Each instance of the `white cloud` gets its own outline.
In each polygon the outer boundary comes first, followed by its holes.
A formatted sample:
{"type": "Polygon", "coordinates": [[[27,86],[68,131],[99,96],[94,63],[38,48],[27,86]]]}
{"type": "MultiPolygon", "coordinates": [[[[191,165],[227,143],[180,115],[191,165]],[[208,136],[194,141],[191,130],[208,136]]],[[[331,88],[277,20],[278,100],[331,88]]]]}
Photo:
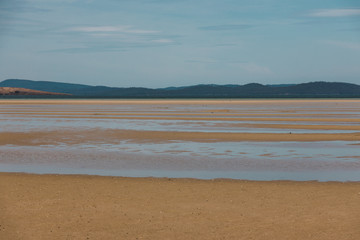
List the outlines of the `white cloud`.
{"type": "Polygon", "coordinates": [[[267,67],[261,66],[260,66],[256,64],[252,63],[240,63],[240,68],[252,74],[260,74],[269,75],[274,73],[267,67]]]}
{"type": "Polygon", "coordinates": [[[309,16],[316,17],[339,17],[356,16],[360,16],[360,9],[356,8],[350,8],[348,9],[323,9],[312,11],[309,15],[309,16]]]}
{"type": "Polygon", "coordinates": [[[116,32],[123,31],[128,27],[124,26],[117,27],[109,26],[100,26],[96,27],[77,27],[69,29],[69,30],[73,31],[84,32],[116,32]]]}
{"type": "Polygon", "coordinates": [[[94,33],[123,33],[142,34],[148,34],[159,33],[159,31],[135,29],[130,26],[91,26],[89,27],[78,27],[70,28],[69,31],[77,32],[94,33]]]}
{"type": "Polygon", "coordinates": [[[343,48],[345,48],[353,50],[360,50],[360,43],[353,42],[337,41],[332,41],[328,40],[323,42],[326,44],[331,45],[343,48]]]}
{"type": "Polygon", "coordinates": [[[220,62],[216,60],[211,58],[205,58],[203,59],[194,59],[188,60],[185,62],[192,63],[203,63],[207,64],[211,63],[210,64],[218,63],[220,62]]]}
{"type": "Polygon", "coordinates": [[[155,39],[153,40],[152,41],[152,42],[159,43],[173,43],[174,41],[170,39],[155,39]]]}
{"type": "Polygon", "coordinates": [[[59,31],[56,33],[65,34],[70,34],[72,43],[76,37],[78,43],[82,43],[82,46],[77,46],[69,48],[59,49],[55,49],[56,52],[66,52],[73,53],[84,52],[119,51],[125,51],[130,49],[165,46],[177,43],[172,38],[172,36],[164,34],[158,31],[138,29],[128,25],[115,25],[95,26],[91,26],[79,26],[69,27],[59,31]]]}

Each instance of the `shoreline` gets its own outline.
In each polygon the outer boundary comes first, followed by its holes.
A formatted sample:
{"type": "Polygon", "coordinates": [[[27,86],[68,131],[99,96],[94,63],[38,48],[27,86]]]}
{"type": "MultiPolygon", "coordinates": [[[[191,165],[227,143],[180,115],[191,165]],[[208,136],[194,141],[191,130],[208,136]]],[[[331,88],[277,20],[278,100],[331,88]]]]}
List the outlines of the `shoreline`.
{"type": "Polygon", "coordinates": [[[355,181],[348,180],[344,181],[330,180],[300,180],[284,179],[264,180],[260,180],[246,179],[221,177],[209,178],[185,177],[168,177],[146,176],[132,176],[110,175],[89,174],[85,173],[45,173],[23,172],[22,171],[16,172],[4,172],[0,170],[0,178],[5,175],[24,176],[28,176],[61,177],[65,177],[94,178],[103,178],[137,180],[142,180],[146,181],[148,180],[171,181],[190,181],[219,182],[236,182],[240,183],[242,182],[265,183],[271,182],[278,183],[305,183],[316,183],[325,184],[329,183],[350,184],[360,184],[360,180],[353,180],[355,181]]]}
{"type": "MultiPolygon", "coordinates": [[[[360,180],[330,180],[308,179],[304,180],[290,179],[258,179],[254,178],[250,179],[246,178],[235,178],[230,176],[228,177],[206,177],[201,176],[197,177],[193,175],[191,176],[176,176],[154,175],[139,174],[135,176],[131,175],[126,175],[100,174],[92,172],[54,172],[15,171],[0,171],[0,175],[4,175],[8,174],[13,175],[25,175],[46,176],[55,176],[74,177],[91,177],[108,178],[131,179],[151,179],[166,180],[170,181],[175,180],[181,181],[185,180],[192,181],[205,181],[212,182],[216,181],[243,182],[260,182],[258,183],[267,182],[283,182],[306,183],[345,183],[343,184],[351,183],[360,184],[360,180]]],[[[121,171],[126,173],[126,170],[121,171]]],[[[131,172],[131,170],[128,171],[131,172]]]]}
{"type": "Polygon", "coordinates": [[[82,175],[42,175],[18,173],[0,173],[0,239],[7,239],[168,239],[336,239],[358,239],[360,235],[359,224],[360,204],[360,182],[326,182],[308,181],[304,182],[288,181],[255,181],[223,179],[210,180],[186,179],[109,177],[82,175]]]}
{"type": "Polygon", "coordinates": [[[44,176],[45,177],[73,177],[78,178],[76,177],[83,178],[102,178],[117,179],[138,180],[145,181],[149,180],[170,181],[186,181],[190,182],[192,181],[197,182],[195,181],[204,182],[236,182],[240,183],[242,182],[265,183],[273,182],[276,183],[305,183],[303,184],[310,183],[314,183],[325,184],[329,183],[344,184],[350,183],[351,184],[360,184],[360,181],[337,181],[329,180],[331,181],[308,180],[250,180],[246,179],[222,178],[213,178],[209,179],[205,178],[185,177],[155,177],[151,176],[141,177],[131,177],[123,176],[103,175],[89,174],[67,173],[66,174],[60,173],[38,173],[16,172],[2,172],[0,169],[0,178],[4,176],[10,175],[21,177],[31,176],[36,177],[36,176],[40,177],[44,176]]]}

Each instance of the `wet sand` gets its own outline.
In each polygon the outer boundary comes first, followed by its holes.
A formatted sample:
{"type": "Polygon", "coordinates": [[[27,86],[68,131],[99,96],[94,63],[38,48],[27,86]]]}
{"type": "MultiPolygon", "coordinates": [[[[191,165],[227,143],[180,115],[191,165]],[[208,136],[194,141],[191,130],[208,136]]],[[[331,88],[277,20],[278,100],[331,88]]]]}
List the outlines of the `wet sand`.
{"type": "MultiPolygon", "coordinates": [[[[215,177],[223,177],[242,178],[243,174],[232,174],[227,171],[273,171],[276,177],[275,171],[286,171],[285,175],[280,174],[276,179],[305,180],[335,180],[339,181],[354,180],[360,164],[356,147],[360,140],[360,99],[296,99],[216,100],[71,100],[26,99],[28,100],[0,100],[0,166],[7,171],[41,173],[81,173],[111,175],[101,170],[113,170],[122,173],[129,170],[140,171],[150,170],[149,175],[144,172],[139,176],[153,176],[171,177],[172,172],[187,171],[226,171],[215,177]],[[307,178],[290,178],[291,171],[297,174],[312,172],[307,178]],[[162,175],[157,171],[169,171],[162,175]],[[326,174],[335,177],[326,179],[326,174]],[[35,171],[36,167],[43,170],[35,171]],[[349,169],[354,171],[346,173],[349,169]]],[[[115,176],[133,176],[114,173],[115,176]]],[[[268,180],[256,177],[251,180],[268,180]]],[[[196,177],[196,175],[184,175],[184,177],[196,177]]],[[[201,176],[210,177],[202,172],[201,176]]]]}
{"type": "MultiPolygon", "coordinates": [[[[86,163],[91,167],[113,162],[119,165],[118,170],[125,166],[133,168],[152,168],[156,169],[178,167],[183,170],[188,169],[213,170],[225,165],[230,169],[253,169],[272,166],[274,170],[285,168],[296,169],[308,162],[312,170],[316,165],[320,169],[358,169],[359,157],[349,146],[358,145],[360,140],[360,100],[296,100],[0,100],[0,163],[41,166],[48,164],[56,168],[61,161],[69,166],[78,160],[79,167],[86,166],[84,160],[94,158],[86,163]],[[337,159],[337,163],[314,159],[327,157],[318,155],[287,161],[278,161],[279,153],[259,151],[260,165],[254,163],[254,159],[244,159],[240,142],[253,142],[266,144],[274,142],[285,145],[290,143],[302,146],[322,141],[331,142],[332,151],[342,151],[342,145],[337,145],[336,141],[348,141],[347,150],[352,152],[332,156],[325,147],[324,153],[337,159]],[[132,143],[141,148],[142,144],[165,145],[177,141],[187,145],[225,143],[239,143],[238,153],[229,153],[242,160],[227,165],[222,162],[225,158],[219,149],[219,158],[198,156],[202,161],[189,157],[177,157],[184,149],[180,148],[159,150],[159,154],[137,155],[127,151],[125,147],[132,143]],[[148,130],[128,129],[129,125],[116,120],[135,120],[148,130]],[[230,132],[238,128],[252,128],[259,132],[230,132]],[[118,149],[113,151],[102,151],[102,146],[113,145],[118,149]],[[112,130],[108,127],[113,120],[116,124],[112,130]],[[113,155],[124,159],[106,158],[113,155]],[[309,133],[294,132],[299,129],[309,133]],[[211,132],[212,127],[220,132],[211,132]],[[88,146],[99,147],[92,150],[88,146]],[[96,125],[101,120],[107,121],[96,125]],[[287,132],[278,133],[279,129],[287,132]]],[[[106,177],[81,175],[36,175],[16,173],[0,173],[0,239],[360,239],[360,182],[315,182],[214,180],[106,177]]],[[[290,159],[295,156],[297,147],[287,149],[290,159]]]]}
{"type": "Polygon", "coordinates": [[[299,142],[304,141],[308,142],[321,141],[356,141],[360,140],[360,132],[348,133],[307,133],[303,134],[299,133],[228,133],[206,132],[191,132],[169,131],[145,131],[123,130],[105,130],[101,129],[87,130],[80,130],[75,129],[71,130],[45,131],[21,132],[3,132],[0,136],[0,145],[8,144],[28,146],[35,146],[62,143],[69,145],[100,142],[108,144],[116,143],[123,140],[140,143],[145,142],[154,142],[181,141],[204,142],[232,142],[251,141],[272,142],[295,141],[299,142]]]}
{"type": "Polygon", "coordinates": [[[360,183],[271,181],[263,182],[228,180],[162,179],[150,178],[127,178],[63,175],[35,175],[0,173],[0,239],[320,239],[360,239],[360,183]]]}
{"type": "MultiPolygon", "coordinates": [[[[29,146],[60,143],[65,144],[78,144],[99,142],[112,144],[117,141],[126,140],[137,142],[162,142],[175,140],[184,141],[205,142],[278,141],[276,142],[289,141],[309,142],[318,141],[360,141],[360,99],[337,99],[323,100],[319,99],[273,100],[47,100],[0,100],[0,115],[16,121],[38,118],[43,121],[77,121],[78,127],[55,129],[56,122],[48,128],[39,128],[28,131],[8,131],[4,128],[0,137],[0,145],[9,144],[29,146]],[[107,129],[105,124],[99,127],[81,128],[81,123],[89,121],[107,121],[111,124],[111,120],[142,121],[144,125],[156,121],[159,126],[174,126],[160,131],[139,129],[141,130],[128,129],[120,124],[114,129],[107,129]],[[231,132],[223,130],[219,132],[198,131],[197,127],[206,126],[210,124],[210,128],[225,128],[230,129],[245,128],[254,129],[259,132],[231,132]],[[193,131],[184,131],[178,126],[193,126],[193,131]],[[299,133],[293,132],[300,129],[311,131],[308,133],[299,133]],[[285,133],[275,132],[279,130],[289,130],[285,133]],[[353,131],[351,132],[335,132],[337,131],[353,131]],[[264,128],[271,131],[267,133],[264,128]],[[313,132],[319,130],[324,132],[313,132]]],[[[26,122],[22,124],[26,126],[26,122]]]]}

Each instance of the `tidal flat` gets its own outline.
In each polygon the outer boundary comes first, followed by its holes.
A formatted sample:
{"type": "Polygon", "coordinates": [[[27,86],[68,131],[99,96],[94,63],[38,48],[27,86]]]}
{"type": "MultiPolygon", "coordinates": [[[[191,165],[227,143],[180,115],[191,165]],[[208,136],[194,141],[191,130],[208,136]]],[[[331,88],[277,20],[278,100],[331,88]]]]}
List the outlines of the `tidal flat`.
{"type": "Polygon", "coordinates": [[[223,178],[254,180],[275,180],[360,181],[360,155],[358,149],[360,142],[360,100],[354,99],[308,100],[304,99],[230,100],[44,100],[32,100],[0,100],[0,165],[5,172],[49,173],[54,174],[85,174],[111,176],[140,177],[198,178],[202,179],[223,178]]]}
{"type": "Polygon", "coordinates": [[[360,207],[360,100],[307,100],[225,100],[0,100],[0,239],[341,239],[360,239],[360,207]]]}

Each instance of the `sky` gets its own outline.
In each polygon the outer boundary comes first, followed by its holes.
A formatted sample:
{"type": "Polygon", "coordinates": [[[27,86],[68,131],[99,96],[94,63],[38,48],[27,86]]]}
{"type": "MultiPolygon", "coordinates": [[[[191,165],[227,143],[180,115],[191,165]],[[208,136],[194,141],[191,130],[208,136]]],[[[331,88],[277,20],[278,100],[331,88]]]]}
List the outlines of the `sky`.
{"type": "Polygon", "coordinates": [[[146,87],[155,88],[201,84],[245,84],[254,82],[264,84],[300,83],[316,81],[346,82],[360,84],[360,0],[181,0],[0,0],[0,81],[11,78],[75,83],[121,87],[146,87]]]}

